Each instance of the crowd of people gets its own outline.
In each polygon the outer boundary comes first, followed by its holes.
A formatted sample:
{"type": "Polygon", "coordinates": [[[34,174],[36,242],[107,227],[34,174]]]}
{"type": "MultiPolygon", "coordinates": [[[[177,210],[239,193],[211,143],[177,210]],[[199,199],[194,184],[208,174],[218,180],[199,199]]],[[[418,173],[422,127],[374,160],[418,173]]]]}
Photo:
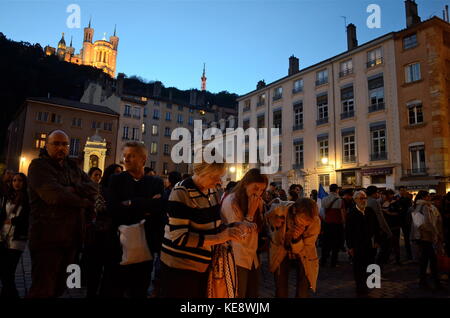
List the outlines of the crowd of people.
{"type": "Polygon", "coordinates": [[[404,261],[417,260],[420,287],[442,289],[437,263],[438,254],[450,256],[450,193],[444,196],[419,191],[414,198],[403,186],[397,191],[370,186],[365,189],[342,189],[335,184],[329,185],[329,194],[318,202],[318,192],[314,189],[308,197],[300,184],[292,184],[286,192],[257,169],[251,169],[237,182],[230,182],[222,189],[226,165],[222,163],[194,163],[192,176],[173,171],[164,180],[146,166],[147,148],[140,142],[127,142],[123,149],[123,165],[112,164],[103,171],[93,166],[86,175],[69,156],[69,138],[64,131],[57,130],[50,133],[45,147],[29,166],[28,176],[6,169],[3,173],[0,186],[0,277],[2,285],[1,297],[19,298],[15,283],[15,272],[23,252],[28,244],[32,265],[32,283],[27,298],[52,298],[61,296],[66,291],[67,265],[79,263],[88,298],[141,298],[152,297],[201,298],[211,294],[227,297],[254,298],[259,297],[262,257],[268,256],[268,269],[273,275],[276,297],[288,297],[289,271],[296,270],[296,297],[307,297],[316,290],[319,268],[339,267],[341,262],[352,262],[357,297],[367,297],[367,266],[371,264],[401,266],[404,261]],[[224,280],[218,281],[214,273],[218,269],[228,268],[224,280]],[[427,272],[429,266],[434,285],[428,285],[427,272]],[[402,236],[406,253],[403,259],[400,246],[402,236]],[[151,285],[154,294],[147,295],[151,285]]]}

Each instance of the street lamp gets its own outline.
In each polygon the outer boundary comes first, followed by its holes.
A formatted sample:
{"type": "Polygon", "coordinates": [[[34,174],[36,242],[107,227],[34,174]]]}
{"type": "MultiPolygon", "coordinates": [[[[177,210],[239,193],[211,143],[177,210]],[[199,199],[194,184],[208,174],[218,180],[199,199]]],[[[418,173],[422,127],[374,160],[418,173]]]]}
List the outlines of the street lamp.
{"type": "Polygon", "coordinates": [[[26,158],[22,156],[20,159],[20,171],[23,172],[23,166],[26,160],[26,158]]]}
{"type": "Polygon", "coordinates": [[[328,158],[324,157],[321,159],[321,163],[324,165],[328,164],[328,158]]]}
{"type": "Polygon", "coordinates": [[[236,171],[236,167],[235,166],[231,166],[229,170],[231,173],[235,173],[236,171]]]}

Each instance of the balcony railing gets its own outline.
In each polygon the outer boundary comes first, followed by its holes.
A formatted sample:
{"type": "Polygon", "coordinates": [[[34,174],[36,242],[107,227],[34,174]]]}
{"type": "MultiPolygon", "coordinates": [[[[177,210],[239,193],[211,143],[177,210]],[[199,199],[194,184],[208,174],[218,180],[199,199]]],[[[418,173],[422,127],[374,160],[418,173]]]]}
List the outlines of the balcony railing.
{"type": "Polygon", "coordinates": [[[367,68],[370,68],[383,63],[383,58],[382,57],[372,60],[368,61],[367,64],[367,68]]]}
{"type": "Polygon", "coordinates": [[[340,118],[341,116],[341,120],[354,117],[354,110],[350,110],[352,111],[349,111],[341,113],[340,118]]]}
{"type": "Polygon", "coordinates": [[[324,79],[320,80],[316,80],[315,84],[317,85],[315,86],[319,86],[325,84],[329,83],[328,82],[328,79],[324,79]]]}
{"type": "Polygon", "coordinates": [[[317,126],[328,123],[328,117],[324,118],[323,118],[316,120],[316,124],[317,126]]]}
{"type": "Polygon", "coordinates": [[[428,170],[429,169],[425,167],[421,167],[419,168],[412,169],[408,169],[407,168],[406,173],[408,176],[427,175],[428,170]]]}
{"type": "Polygon", "coordinates": [[[257,104],[257,107],[263,106],[265,103],[265,101],[260,101],[258,102],[257,102],[256,106],[257,104]]]}
{"type": "Polygon", "coordinates": [[[300,88],[294,88],[292,89],[292,93],[295,94],[303,91],[303,87],[298,87],[300,88]]]}
{"type": "Polygon", "coordinates": [[[299,125],[294,125],[293,127],[293,131],[300,130],[304,129],[303,128],[303,124],[297,124],[299,125]]]}
{"type": "Polygon", "coordinates": [[[349,68],[339,72],[339,77],[341,78],[353,73],[353,68],[349,68]]]}
{"type": "Polygon", "coordinates": [[[369,113],[376,112],[374,111],[384,110],[385,108],[385,104],[384,102],[380,102],[380,103],[373,104],[369,106],[369,113]]]}
{"type": "Polygon", "coordinates": [[[344,156],[343,158],[343,162],[346,163],[352,163],[356,162],[356,157],[355,155],[351,155],[349,156],[344,156]]]}
{"type": "Polygon", "coordinates": [[[250,107],[244,107],[243,109],[243,113],[244,112],[250,111],[250,107]]]}
{"type": "Polygon", "coordinates": [[[297,164],[293,164],[293,166],[292,166],[294,170],[297,170],[304,169],[304,163],[295,163],[297,164]]]}
{"type": "Polygon", "coordinates": [[[380,152],[378,153],[374,153],[370,155],[370,160],[372,161],[387,160],[387,152],[380,152]]]}
{"type": "Polygon", "coordinates": [[[282,95],[280,94],[278,95],[274,95],[273,97],[273,101],[274,101],[278,100],[282,98],[282,95]]]}

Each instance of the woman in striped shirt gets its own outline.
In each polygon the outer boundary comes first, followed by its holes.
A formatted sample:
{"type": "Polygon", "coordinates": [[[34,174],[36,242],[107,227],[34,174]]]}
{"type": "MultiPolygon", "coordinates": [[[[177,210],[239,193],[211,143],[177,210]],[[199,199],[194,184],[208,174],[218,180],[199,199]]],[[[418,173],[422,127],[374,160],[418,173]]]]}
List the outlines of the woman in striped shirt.
{"type": "Polygon", "coordinates": [[[221,222],[219,199],[215,189],[225,172],[226,167],[224,163],[215,163],[209,164],[204,162],[194,164],[194,175],[178,183],[173,189],[170,195],[167,208],[169,220],[165,230],[161,253],[161,297],[192,298],[201,298],[207,295],[208,268],[211,263],[211,246],[231,240],[241,241],[241,235],[248,233],[253,229],[249,225],[242,223],[235,223],[229,226],[225,226],[221,222]]]}

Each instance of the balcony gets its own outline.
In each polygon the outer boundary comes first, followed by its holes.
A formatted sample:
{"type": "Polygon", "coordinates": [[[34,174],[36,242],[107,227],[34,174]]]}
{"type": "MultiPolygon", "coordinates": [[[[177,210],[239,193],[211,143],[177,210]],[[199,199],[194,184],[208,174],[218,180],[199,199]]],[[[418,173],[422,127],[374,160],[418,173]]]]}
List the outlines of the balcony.
{"type": "Polygon", "coordinates": [[[265,105],[265,101],[259,101],[258,103],[257,101],[257,105],[256,103],[257,107],[259,107],[265,105]]]}
{"type": "Polygon", "coordinates": [[[409,176],[422,176],[427,175],[428,167],[427,169],[424,165],[423,167],[421,167],[413,169],[407,169],[406,171],[406,175],[409,176]]]}
{"type": "Polygon", "coordinates": [[[303,130],[303,124],[297,124],[299,125],[294,125],[293,127],[293,131],[299,130],[303,130]]]}
{"type": "Polygon", "coordinates": [[[349,111],[341,113],[340,117],[342,121],[343,120],[349,118],[355,117],[354,116],[354,110],[350,110],[352,111],[349,111]]]}
{"type": "Polygon", "coordinates": [[[366,63],[368,69],[369,68],[373,67],[377,65],[383,64],[383,58],[381,57],[373,60],[371,60],[366,63]]]}
{"type": "Polygon", "coordinates": [[[297,88],[293,88],[292,90],[292,94],[296,94],[302,92],[303,92],[303,87],[299,87],[297,88]]]}
{"type": "Polygon", "coordinates": [[[248,106],[243,108],[243,112],[247,112],[250,111],[250,107],[248,106]]]}
{"type": "Polygon", "coordinates": [[[356,161],[356,157],[355,155],[352,155],[348,156],[344,156],[343,159],[343,163],[355,163],[356,161]]]}
{"type": "Polygon", "coordinates": [[[316,124],[317,126],[322,125],[328,123],[328,117],[324,117],[326,118],[323,118],[316,120],[316,124]]]}
{"type": "Polygon", "coordinates": [[[380,103],[373,104],[369,106],[368,112],[370,113],[382,110],[386,109],[385,108],[385,104],[384,102],[380,102],[380,103]]]}
{"type": "Polygon", "coordinates": [[[339,72],[339,77],[341,78],[351,74],[353,74],[353,68],[349,68],[339,72]]]}
{"type": "Polygon", "coordinates": [[[318,86],[323,85],[328,83],[328,79],[322,79],[320,80],[316,80],[315,85],[318,86]]]}
{"type": "Polygon", "coordinates": [[[278,94],[280,95],[274,95],[273,97],[273,101],[280,100],[282,98],[282,94],[278,94]]]}
{"type": "Polygon", "coordinates": [[[378,153],[374,153],[370,155],[370,160],[373,161],[387,160],[387,152],[380,152],[378,153]]]}
{"type": "Polygon", "coordinates": [[[297,164],[293,164],[292,168],[295,170],[305,169],[304,168],[304,163],[295,163],[297,164]]]}

